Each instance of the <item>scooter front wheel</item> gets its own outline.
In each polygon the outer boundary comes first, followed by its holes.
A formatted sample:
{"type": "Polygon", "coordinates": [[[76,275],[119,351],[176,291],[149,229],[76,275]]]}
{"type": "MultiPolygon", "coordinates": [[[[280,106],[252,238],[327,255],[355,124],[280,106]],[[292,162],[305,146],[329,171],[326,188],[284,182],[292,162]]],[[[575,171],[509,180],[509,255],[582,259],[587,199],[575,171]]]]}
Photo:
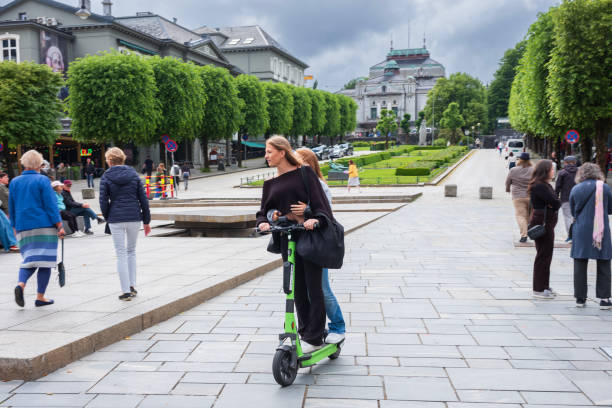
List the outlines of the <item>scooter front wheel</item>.
{"type": "Polygon", "coordinates": [[[287,386],[292,384],[296,378],[298,369],[297,365],[292,366],[292,352],[285,350],[277,350],[274,356],[272,369],[274,378],[277,383],[282,386],[287,386]]]}
{"type": "Polygon", "coordinates": [[[341,351],[341,347],[339,345],[336,351],[332,354],[327,357],[332,360],[333,360],[337,359],[340,355],[341,351]]]}

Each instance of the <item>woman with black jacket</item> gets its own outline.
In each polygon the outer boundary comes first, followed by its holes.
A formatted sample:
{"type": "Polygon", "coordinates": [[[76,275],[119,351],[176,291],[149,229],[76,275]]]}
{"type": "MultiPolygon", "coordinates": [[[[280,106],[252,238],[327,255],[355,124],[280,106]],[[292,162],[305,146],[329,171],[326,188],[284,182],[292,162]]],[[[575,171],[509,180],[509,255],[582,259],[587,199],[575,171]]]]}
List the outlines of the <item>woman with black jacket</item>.
{"type": "MultiPolygon", "coordinates": [[[[308,202],[309,197],[305,187],[300,168],[302,164],[298,156],[294,154],[288,141],[283,136],[274,136],[267,140],[265,157],[270,167],[277,167],[277,177],[267,180],[264,184],[260,211],[257,214],[257,225],[261,231],[268,231],[270,227],[267,217],[268,211],[272,209],[277,210],[277,215],[284,216],[293,221],[303,224],[306,230],[313,230],[317,222],[322,221],[315,217],[306,219],[302,216],[293,215],[290,207],[301,202],[308,202]]],[[[322,281],[322,268],[295,253],[295,301],[298,317],[299,326],[298,331],[302,340],[301,345],[304,353],[311,353],[322,346],[326,319],[322,281]]],[[[317,176],[310,167],[304,166],[310,193],[310,206],[312,214],[324,213],[331,220],[332,213],[327,199],[317,176]]],[[[284,261],[286,261],[287,240],[284,236],[280,243],[284,261]]],[[[300,234],[294,234],[293,238],[298,241],[300,234]]]]}
{"type": "Polygon", "coordinates": [[[560,206],[560,202],[550,183],[554,176],[554,168],[551,160],[541,160],[536,166],[528,186],[528,192],[530,196],[533,211],[529,226],[531,228],[536,225],[545,225],[545,234],[535,240],[536,251],[537,251],[534,263],[533,276],[533,294],[534,298],[549,300],[553,299],[557,295],[550,287],[549,281],[550,277],[550,267],[552,259],[554,246],[554,229],[557,223],[558,217],[558,210],[560,206]]]}
{"type": "Polygon", "coordinates": [[[135,288],[136,282],[136,244],[141,222],[144,226],[145,235],[149,234],[151,230],[149,225],[151,219],[148,202],[141,179],[132,167],[124,165],[126,156],[121,149],[114,147],[106,152],[105,157],[110,168],[104,173],[100,181],[100,204],[101,210],[112,234],[117,258],[117,267],[123,294],[119,296],[120,300],[128,301],[138,293],[135,288]]]}

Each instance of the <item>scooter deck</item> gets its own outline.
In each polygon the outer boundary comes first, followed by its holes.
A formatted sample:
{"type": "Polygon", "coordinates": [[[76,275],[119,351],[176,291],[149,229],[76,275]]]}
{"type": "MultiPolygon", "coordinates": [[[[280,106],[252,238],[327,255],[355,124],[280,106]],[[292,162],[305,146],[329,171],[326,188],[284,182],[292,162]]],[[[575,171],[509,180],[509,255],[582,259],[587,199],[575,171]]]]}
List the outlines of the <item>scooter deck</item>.
{"type": "Polygon", "coordinates": [[[326,358],[335,353],[338,349],[339,344],[329,344],[324,347],[315,351],[309,355],[298,356],[298,363],[301,368],[308,367],[316,364],[325,358],[326,358]]]}

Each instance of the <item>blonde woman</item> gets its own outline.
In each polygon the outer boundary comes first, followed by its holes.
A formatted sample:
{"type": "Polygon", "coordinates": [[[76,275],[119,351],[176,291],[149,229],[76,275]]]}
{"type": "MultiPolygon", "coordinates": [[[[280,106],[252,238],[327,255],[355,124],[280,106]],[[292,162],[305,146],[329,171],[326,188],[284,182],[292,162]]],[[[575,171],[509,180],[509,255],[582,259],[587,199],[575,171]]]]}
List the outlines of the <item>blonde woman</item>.
{"type": "MultiPolygon", "coordinates": [[[[260,211],[257,212],[257,225],[261,231],[269,231],[270,227],[267,217],[268,211],[274,209],[278,214],[298,223],[303,223],[305,230],[313,230],[317,222],[322,221],[316,218],[305,219],[303,215],[298,217],[291,212],[291,205],[308,202],[308,194],[305,188],[300,168],[302,164],[301,160],[293,151],[288,141],[283,136],[273,136],[266,141],[266,151],[265,158],[271,167],[276,167],[278,176],[264,182],[260,211]]],[[[302,340],[302,350],[306,353],[310,353],[322,347],[325,325],[325,306],[322,285],[322,268],[296,253],[295,258],[295,303],[297,311],[299,326],[298,331],[302,340]]],[[[322,213],[332,219],[332,214],[330,206],[316,174],[310,167],[305,168],[310,194],[310,204],[313,214],[322,213]]],[[[282,236],[281,245],[283,260],[287,260],[287,238],[282,236]]],[[[297,242],[300,238],[300,233],[293,237],[297,242]]]]}
{"type": "Polygon", "coordinates": [[[15,231],[22,258],[22,262],[20,267],[18,284],[14,291],[16,303],[21,307],[25,305],[24,292],[27,281],[38,270],[37,278],[38,288],[35,306],[39,307],[54,304],[53,300],[45,298],[45,293],[50,279],[51,271],[57,264],[57,248],[58,238],[63,239],[65,232],[62,224],[56,196],[47,177],[39,174],[43,163],[43,156],[35,150],[29,150],[21,158],[21,163],[25,169],[22,175],[12,180],[10,187],[9,202],[9,211],[11,224],[15,231]]]}
{"type": "Polygon", "coordinates": [[[151,219],[148,202],[141,179],[132,167],[124,165],[126,157],[123,151],[117,147],[113,147],[106,152],[105,157],[109,168],[103,175],[100,181],[100,208],[112,234],[117,258],[117,266],[122,292],[118,299],[125,301],[129,301],[137,295],[136,287],[136,244],[141,222],[146,236],[152,231],[149,225],[151,219]]]}
{"type": "MultiPolygon", "coordinates": [[[[345,338],[346,327],[342,312],[338,302],[332,290],[330,285],[328,269],[323,267],[322,278],[322,284],[326,314],[329,320],[328,329],[328,333],[325,339],[325,343],[332,344],[337,344],[345,338]]],[[[322,188],[327,198],[330,208],[332,207],[332,197],[330,189],[326,182],[320,169],[318,160],[314,152],[307,148],[299,148],[296,152],[300,157],[304,164],[312,168],[319,179],[322,188]]],[[[291,206],[292,213],[299,216],[303,215],[308,205],[300,201],[298,204],[291,206]]]]}

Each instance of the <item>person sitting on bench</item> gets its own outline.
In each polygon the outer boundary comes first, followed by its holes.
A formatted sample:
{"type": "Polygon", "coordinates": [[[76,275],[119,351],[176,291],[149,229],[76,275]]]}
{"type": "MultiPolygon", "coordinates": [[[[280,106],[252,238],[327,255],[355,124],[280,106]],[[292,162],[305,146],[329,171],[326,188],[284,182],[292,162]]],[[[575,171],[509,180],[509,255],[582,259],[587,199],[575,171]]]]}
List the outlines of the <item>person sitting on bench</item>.
{"type": "Polygon", "coordinates": [[[91,235],[94,233],[91,229],[91,220],[97,220],[99,225],[100,224],[105,222],[104,218],[98,216],[90,207],[89,203],[79,203],[75,201],[71,193],[71,188],[72,184],[71,180],[64,180],[62,195],[66,209],[76,216],[84,216],[85,234],[91,235]]]}

